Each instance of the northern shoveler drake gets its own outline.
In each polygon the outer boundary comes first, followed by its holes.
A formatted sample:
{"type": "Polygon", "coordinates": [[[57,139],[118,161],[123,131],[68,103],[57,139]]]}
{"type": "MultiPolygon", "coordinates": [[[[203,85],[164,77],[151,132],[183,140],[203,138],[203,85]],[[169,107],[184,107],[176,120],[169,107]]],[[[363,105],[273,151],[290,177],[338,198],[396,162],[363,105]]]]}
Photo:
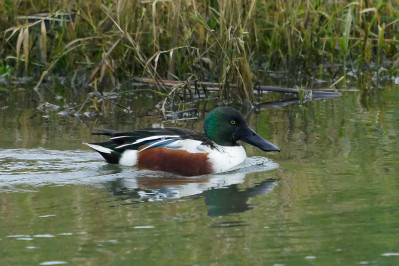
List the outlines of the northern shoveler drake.
{"type": "Polygon", "coordinates": [[[236,142],[240,140],[257,147],[264,151],[281,151],[278,147],[265,140],[249,127],[242,114],[233,108],[225,107],[219,107],[210,112],[204,122],[204,133],[188,129],[171,127],[163,128],[153,128],[138,130],[130,132],[122,132],[106,129],[98,129],[101,133],[93,133],[97,135],[106,135],[110,137],[110,141],[98,143],[84,143],[101,154],[107,162],[129,166],[136,166],[142,169],[156,170],[174,173],[186,176],[192,176],[224,172],[232,169],[242,163],[246,158],[245,149],[236,142]]]}

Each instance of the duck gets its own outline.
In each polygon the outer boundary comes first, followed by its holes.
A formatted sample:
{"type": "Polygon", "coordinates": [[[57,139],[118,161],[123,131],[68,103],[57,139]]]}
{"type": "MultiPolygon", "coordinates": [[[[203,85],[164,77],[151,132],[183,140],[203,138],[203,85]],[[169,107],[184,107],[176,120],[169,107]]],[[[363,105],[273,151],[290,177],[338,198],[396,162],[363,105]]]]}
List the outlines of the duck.
{"type": "Polygon", "coordinates": [[[149,128],[132,131],[120,131],[98,128],[94,135],[104,135],[109,137],[109,142],[83,143],[101,154],[108,163],[135,167],[142,169],[167,172],[183,176],[197,176],[231,171],[244,162],[247,157],[245,150],[237,141],[242,141],[254,146],[266,152],[273,151],[281,151],[278,147],[260,136],[250,127],[241,113],[236,109],[229,107],[218,107],[209,112],[204,121],[204,133],[190,129],[174,127],[154,128],[149,128]]]}

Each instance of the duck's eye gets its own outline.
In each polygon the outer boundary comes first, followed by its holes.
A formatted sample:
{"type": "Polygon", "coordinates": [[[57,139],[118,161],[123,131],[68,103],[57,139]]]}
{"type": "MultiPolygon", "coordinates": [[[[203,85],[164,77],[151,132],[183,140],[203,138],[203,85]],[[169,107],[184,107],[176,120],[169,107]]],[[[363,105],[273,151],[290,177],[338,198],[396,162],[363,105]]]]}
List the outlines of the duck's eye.
{"type": "Polygon", "coordinates": [[[233,126],[234,124],[235,126],[236,122],[235,120],[231,120],[230,122],[233,126]]]}

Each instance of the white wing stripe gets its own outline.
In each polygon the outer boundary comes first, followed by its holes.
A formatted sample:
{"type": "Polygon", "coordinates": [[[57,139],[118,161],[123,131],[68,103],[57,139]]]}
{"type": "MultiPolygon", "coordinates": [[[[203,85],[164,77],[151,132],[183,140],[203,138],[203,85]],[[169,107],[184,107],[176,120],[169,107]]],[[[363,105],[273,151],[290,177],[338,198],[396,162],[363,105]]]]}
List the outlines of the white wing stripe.
{"type": "Polygon", "coordinates": [[[161,139],[172,138],[180,138],[180,136],[178,135],[163,135],[159,136],[153,136],[140,139],[137,140],[133,143],[131,144],[135,144],[143,142],[149,140],[161,139]]]}
{"type": "MultiPolygon", "coordinates": [[[[138,139],[133,143],[131,144],[134,144],[149,140],[153,140],[161,138],[178,138],[181,136],[177,135],[158,135],[156,136],[152,136],[144,138],[138,139]]],[[[130,138],[133,136],[118,136],[116,137],[112,137],[109,139],[113,140],[125,138],[130,138]]]]}
{"type": "Polygon", "coordinates": [[[180,138],[180,136],[178,135],[162,135],[160,136],[153,136],[140,139],[136,140],[135,142],[121,145],[116,147],[116,149],[119,149],[128,146],[136,144],[147,141],[151,140],[162,139],[162,141],[167,140],[169,140],[175,138],[180,138]]]}
{"type": "Polygon", "coordinates": [[[154,143],[138,151],[139,152],[141,152],[152,147],[162,143],[165,142],[169,141],[171,139],[164,139],[166,140],[161,140],[154,143]]]}
{"type": "Polygon", "coordinates": [[[133,137],[131,136],[118,136],[116,137],[112,137],[109,139],[113,140],[117,139],[126,138],[133,137]]]}

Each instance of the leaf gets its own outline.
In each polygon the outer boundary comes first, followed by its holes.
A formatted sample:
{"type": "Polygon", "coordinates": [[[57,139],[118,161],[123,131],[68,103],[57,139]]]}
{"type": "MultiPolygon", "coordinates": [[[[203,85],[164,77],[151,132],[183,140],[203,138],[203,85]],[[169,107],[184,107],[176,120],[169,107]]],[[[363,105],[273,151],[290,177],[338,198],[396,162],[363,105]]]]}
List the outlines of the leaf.
{"type": "Polygon", "coordinates": [[[23,32],[23,46],[25,61],[25,73],[27,74],[28,69],[29,53],[29,29],[30,28],[26,27],[23,32]]]}
{"type": "Polygon", "coordinates": [[[192,19],[201,25],[206,28],[208,28],[205,22],[203,21],[192,13],[190,15],[192,19]]]}
{"type": "Polygon", "coordinates": [[[157,52],[155,57],[154,60],[154,70],[156,70],[157,69],[159,57],[161,54],[160,52],[157,52]]]}
{"type": "Polygon", "coordinates": [[[360,11],[361,14],[369,12],[375,12],[373,13],[378,14],[378,12],[377,8],[373,7],[371,8],[366,8],[360,11]]]}
{"type": "Polygon", "coordinates": [[[93,106],[97,112],[100,112],[100,105],[98,100],[97,97],[94,97],[92,101],[93,102],[93,106]]]}
{"type": "Polygon", "coordinates": [[[342,37],[338,39],[339,41],[340,46],[341,50],[345,54],[347,49],[345,41],[346,40],[342,37]]]}
{"type": "Polygon", "coordinates": [[[351,26],[352,20],[352,15],[351,11],[352,11],[349,7],[347,15],[345,22],[344,38],[345,52],[349,51],[348,50],[348,45],[350,33],[351,26]]]}
{"type": "Polygon", "coordinates": [[[41,51],[41,59],[44,64],[46,62],[47,48],[47,34],[44,19],[41,23],[41,39],[42,41],[41,46],[42,44],[41,51]]]}
{"type": "Polygon", "coordinates": [[[23,27],[20,31],[20,32],[18,36],[16,47],[16,56],[18,60],[17,63],[17,67],[18,69],[19,60],[20,50],[24,36],[24,31],[23,27]]]}
{"type": "Polygon", "coordinates": [[[370,59],[371,55],[371,49],[369,43],[370,28],[370,24],[367,22],[366,21],[364,28],[364,34],[363,43],[362,52],[362,56],[367,63],[370,59]]]}
{"type": "Polygon", "coordinates": [[[10,28],[5,31],[5,35],[6,34],[11,31],[13,32],[11,33],[10,34],[7,38],[6,41],[8,42],[12,37],[15,33],[21,29],[20,27],[13,27],[11,28],[10,28]]]}
{"type": "Polygon", "coordinates": [[[378,31],[378,49],[377,60],[377,64],[380,65],[380,61],[381,57],[382,46],[384,42],[385,27],[385,23],[383,23],[382,27],[378,26],[379,33],[378,31]]]}

